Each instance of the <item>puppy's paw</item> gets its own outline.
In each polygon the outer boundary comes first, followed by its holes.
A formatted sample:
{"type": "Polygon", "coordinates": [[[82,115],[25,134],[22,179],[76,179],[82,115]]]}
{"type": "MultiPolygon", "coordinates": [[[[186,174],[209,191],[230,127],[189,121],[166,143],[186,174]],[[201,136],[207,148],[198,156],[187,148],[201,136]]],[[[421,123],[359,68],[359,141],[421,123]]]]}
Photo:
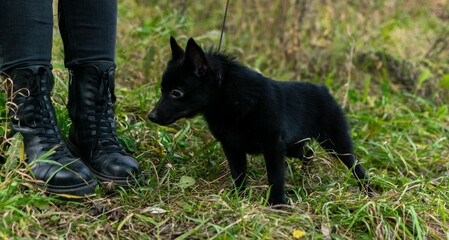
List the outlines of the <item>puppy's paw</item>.
{"type": "Polygon", "coordinates": [[[268,200],[268,204],[274,207],[275,208],[280,208],[280,206],[276,206],[282,204],[286,204],[286,202],[285,195],[275,196],[271,195],[268,200]]]}
{"type": "Polygon", "coordinates": [[[371,183],[367,182],[369,183],[365,183],[362,188],[363,193],[366,195],[370,198],[377,197],[378,195],[374,190],[371,184],[371,183]]]}

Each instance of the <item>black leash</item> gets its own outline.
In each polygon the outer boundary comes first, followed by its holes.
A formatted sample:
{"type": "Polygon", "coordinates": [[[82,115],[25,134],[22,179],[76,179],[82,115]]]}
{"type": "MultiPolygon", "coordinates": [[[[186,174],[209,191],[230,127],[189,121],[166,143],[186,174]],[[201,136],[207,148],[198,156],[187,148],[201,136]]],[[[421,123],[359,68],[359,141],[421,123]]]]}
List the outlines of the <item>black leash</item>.
{"type": "Polygon", "coordinates": [[[227,0],[226,6],[224,14],[223,22],[221,32],[219,43],[217,51],[217,53],[220,53],[220,50],[222,42],[223,35],[226,21],[227,14],[229,2],[229,0],[227,0]]]}

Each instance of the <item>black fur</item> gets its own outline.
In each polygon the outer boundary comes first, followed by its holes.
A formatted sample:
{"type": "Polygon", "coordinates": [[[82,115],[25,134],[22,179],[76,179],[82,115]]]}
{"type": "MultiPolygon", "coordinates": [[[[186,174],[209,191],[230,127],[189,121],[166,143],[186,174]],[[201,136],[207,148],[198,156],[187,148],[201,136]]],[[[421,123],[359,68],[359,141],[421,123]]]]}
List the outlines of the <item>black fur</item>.
{"type": "Polygon", "coordinates": [[[371,192],[367,178],[362,167],[356,160],[347,122],[341,108],[323,85],[303,82],[285,82],[275,81],[242,65],[226,55],[216,53],[212,51],[204,53],[191,37],[188,42],[185,52],[180,48],[175,39],[171,37],[172,58],[163,75],[161,85],[162,96],[148,117],[153,122],[163,125],[168,125],[183,117],[191,117],[197,114],[203,114],[212,133],[221,144],[228,160],[231,172],[237,187],[244,187],[247,167],[246,154],[264,154],[271,192],[268,200],[270,204],[285,204],[284,181],[284,156],[304,158],[304,139],[315,139],[328,151],[340,159],[347,167],[352,169],[355,176],[366,191],[371,192]]]}

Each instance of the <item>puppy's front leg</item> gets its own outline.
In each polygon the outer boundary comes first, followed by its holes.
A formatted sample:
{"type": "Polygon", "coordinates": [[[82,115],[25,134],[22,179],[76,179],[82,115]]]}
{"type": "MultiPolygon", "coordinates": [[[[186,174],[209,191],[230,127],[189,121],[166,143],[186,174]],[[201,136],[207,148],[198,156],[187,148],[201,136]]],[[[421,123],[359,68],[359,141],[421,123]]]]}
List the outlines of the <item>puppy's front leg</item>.
{"type": "Polygon", "coordinates": [[[237,189],[241,191],[245,189],[246,176],[247,170],[247,164],[246,153],[243,151],[236,149],[231,146],[227,144],[222,143],[222,146],[228,161],[233,179],[234,179],[234,184],[237,189]]]}
{"type": "Polygon", "coordinates": [[[284,185],[285,185],[284,178],[284,167],[285,147],[281,142],[279,137],[275,137],[270,140],[265,142],[263,148],[263,152],[267,170],[269,184],[271,187],[271,192],[269,197],[268,202],[273,205],[286,203],[284,185]]]}

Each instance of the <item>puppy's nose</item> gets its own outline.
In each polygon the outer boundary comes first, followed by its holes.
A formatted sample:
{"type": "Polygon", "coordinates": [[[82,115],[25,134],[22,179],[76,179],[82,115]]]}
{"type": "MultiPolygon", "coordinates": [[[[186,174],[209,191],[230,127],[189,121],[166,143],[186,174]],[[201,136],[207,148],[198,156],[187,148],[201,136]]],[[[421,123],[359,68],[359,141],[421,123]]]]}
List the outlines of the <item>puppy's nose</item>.
{"type": "Polygon", "coordinates": [[[153,110],[154,111],[151,111],[148,115],[148,119],[153,122],[155,122],[157,119],[157,112],[153,110]]]}

